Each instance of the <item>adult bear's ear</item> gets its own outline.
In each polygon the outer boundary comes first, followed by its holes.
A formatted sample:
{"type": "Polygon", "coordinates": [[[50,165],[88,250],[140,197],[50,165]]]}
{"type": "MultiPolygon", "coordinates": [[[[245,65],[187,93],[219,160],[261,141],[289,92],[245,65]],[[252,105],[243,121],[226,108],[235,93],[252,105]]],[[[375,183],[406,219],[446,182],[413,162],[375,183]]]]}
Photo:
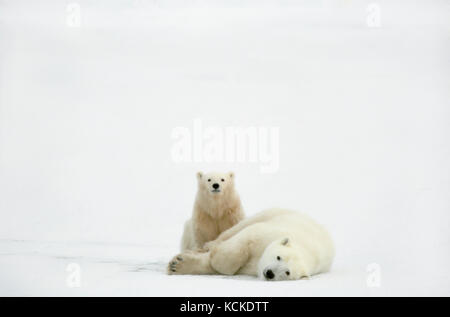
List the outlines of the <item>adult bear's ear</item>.
{"type": "Polygon", "coordinates": [[[234,172],[229,172],[229,177],[233,179],[234,177],[234,172]]]}
{"type": "Polygon", "coordinates": [[[203,175],[203,173],[201,172],[197,172],[197,179],[200,180],[201,180],[201,179],[203,175]]]}
{"type": "Polygon", "coordinates": [[[283,246],[287,246],[289,242],[289,238],[285,238],[281,241],[283,242],[281,243],[283,246]]]}

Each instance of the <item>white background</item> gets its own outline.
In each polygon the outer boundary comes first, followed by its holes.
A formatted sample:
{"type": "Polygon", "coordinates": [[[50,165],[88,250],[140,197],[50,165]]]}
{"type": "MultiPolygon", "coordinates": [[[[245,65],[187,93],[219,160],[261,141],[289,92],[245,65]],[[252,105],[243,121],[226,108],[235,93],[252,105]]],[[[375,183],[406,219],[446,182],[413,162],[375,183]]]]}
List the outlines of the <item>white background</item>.
{"type": "Polygon", "coordinates": [[[363,295],[450,295],[450,200],[450,107],[450,5],[448,1],[375,1],[381,11],[381,26],[373,29],[367,25],[369,1],[224,1],[75,1],[80,7],[81,27],[71,27],[67,6],[71,1],[4,1],[0,1],[0,295],[239,295],[256,296],[363,295]],[[177,251],[184,221],[191,214],[196,188],[196,171],[235,171],[237,185],[247,216],[274,205],[307,212],[330,230],[338,250],[332,272],[307,281],[266,283],[247,278],[165,276],[165,265],[177,251]],[[260,174],[259,163],[175,163],[171,156],[173,128],[182,127],[193,128],[194,119],[200,119],[205,126],[280,127],[279,168],[274,174],[260,174]],[[81,265],[81,288],[68,288],[66,266],[71,262],[81,265]],[[382,284],[375,288],[367,286],[369,263],[379,264],[382,284]]]}

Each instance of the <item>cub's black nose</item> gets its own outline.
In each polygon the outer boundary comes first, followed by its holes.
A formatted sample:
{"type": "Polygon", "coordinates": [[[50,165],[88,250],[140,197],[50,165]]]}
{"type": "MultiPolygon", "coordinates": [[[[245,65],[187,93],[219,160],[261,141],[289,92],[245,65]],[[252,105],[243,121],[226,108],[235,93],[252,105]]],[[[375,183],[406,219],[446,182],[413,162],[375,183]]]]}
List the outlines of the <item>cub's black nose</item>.
{"type": "Polygon", "coordinates": [[[215,183],[211,186],[215,189],[218,189],[219,188],[219,184],[217,183],[215,183]]]}
{"type": "Polygon", "coordinates": [[[268,269],[270,270],[267,270],[264,274],[264,275],[267,279],[271,279],[274,278],[274,274],[272,270],[268,269]]]}

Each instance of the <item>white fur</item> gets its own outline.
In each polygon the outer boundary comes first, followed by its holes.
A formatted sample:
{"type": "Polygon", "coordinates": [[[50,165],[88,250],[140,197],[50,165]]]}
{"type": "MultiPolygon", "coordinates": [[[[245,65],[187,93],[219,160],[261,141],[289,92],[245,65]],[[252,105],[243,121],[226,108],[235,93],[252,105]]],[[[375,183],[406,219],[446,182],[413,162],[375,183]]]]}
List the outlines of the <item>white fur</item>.
{"type": "Polygon", "coordinates": [[[194,206],[192,216],[185,224],[181,244],[181,251],[194,250],[203,247],[206,242],[216,239],[221,233],[234,225],[244,218],[244,214],[240,199],[235,187],[234,179],[235,179],[234,173],[210,173],[204,174],[200,172],[197,173],[198,189],[194,206]],[[214,189],[214,185],[219,186],[214,189]]]}
{"type": "Polygon", "coordinates": [[[168,265],[168,274],[224,274],[228,275],[239,274],[252,275],[267,279],[264,274],[270,269],[274,275],[270,280],[278,280],[297,279],[328,271],[331,266],[334,255],[334,248],[332,240],[326,230],[306,215],[292,211],[281,209],[269,209],[242,221],[222,233],[216,240],[205,243],[205,252],[196,252],[190,251],[177,255],[168,265]]]}

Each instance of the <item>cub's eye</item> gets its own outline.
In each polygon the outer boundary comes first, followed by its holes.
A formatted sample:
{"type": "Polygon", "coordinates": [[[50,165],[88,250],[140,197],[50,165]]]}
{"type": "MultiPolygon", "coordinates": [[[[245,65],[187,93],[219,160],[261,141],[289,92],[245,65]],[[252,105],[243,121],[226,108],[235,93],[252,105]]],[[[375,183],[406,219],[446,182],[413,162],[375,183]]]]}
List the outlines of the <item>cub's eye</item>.
{"type": "Polygon", "coordinates": [[[221,179],[222,182],[224,182],[224,179],[221,179]]]}
{"type": "Polygon", "coordinates": [[[277,260],[280,261],[281,259],[281,257],[279,256],[277,256],[277,260]]]}
{"type": "Polygon", "coordinates": [[[288,271],[284,272],[287,274],[285,275],[290,275],[290,272],[288,271]]]}
{"type": "Polygon", "coordinates": [[[212,179],[208,179],[208,182],[212,181],[210,180],[212,179]]]}

